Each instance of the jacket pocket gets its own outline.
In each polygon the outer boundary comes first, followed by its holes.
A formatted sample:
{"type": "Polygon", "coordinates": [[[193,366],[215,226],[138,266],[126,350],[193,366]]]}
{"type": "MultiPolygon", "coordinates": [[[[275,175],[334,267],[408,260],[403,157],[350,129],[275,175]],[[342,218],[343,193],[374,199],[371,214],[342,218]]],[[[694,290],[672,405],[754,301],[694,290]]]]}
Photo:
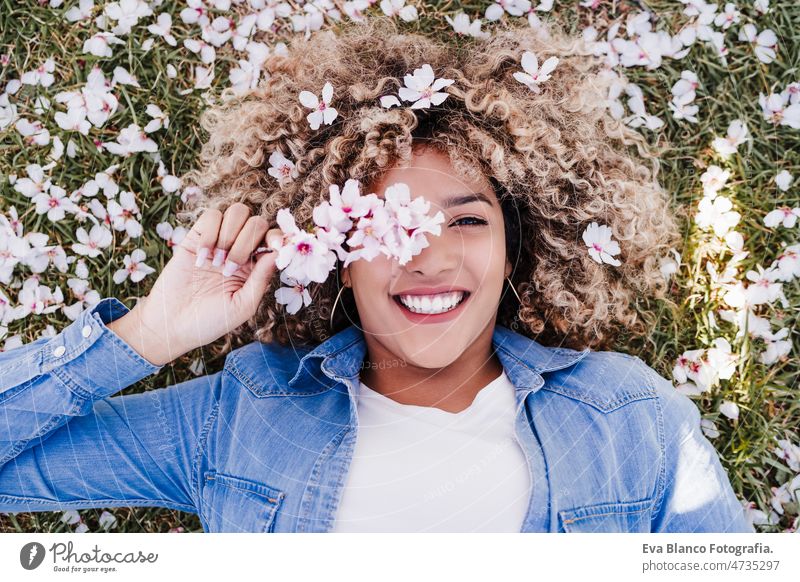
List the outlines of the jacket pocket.
{"type": "Polygon", "coordinates": [[[213,469],[204,472],[203,482],[201,515],[207,526],[207,532],[273,532],[277,512],[285,495],[283,492],[256,481],[218,472],[213,469]]]}
{"type": "Polygon", "coordinates": [[[575,532],[589,533],[594,532],[650,532],[651,528],[652,507],[654,503],[652,499],[647,499],[629,502],[614,502],[595,504],[559,511],[561,531],[570,533],[575,532]]]}

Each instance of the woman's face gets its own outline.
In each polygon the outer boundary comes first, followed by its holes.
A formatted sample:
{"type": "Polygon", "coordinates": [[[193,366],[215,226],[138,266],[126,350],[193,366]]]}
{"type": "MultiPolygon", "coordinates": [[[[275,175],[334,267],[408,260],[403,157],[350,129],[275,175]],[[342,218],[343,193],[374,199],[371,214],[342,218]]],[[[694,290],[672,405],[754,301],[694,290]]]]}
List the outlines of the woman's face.
{"type": "Polygon", "coordinates": [[[426,368],[439,368],[452,364],[480,335],[493,333],[504,279],[513,269],[506,258],[504,222],[502,210],[491,185],[485,177],[476,182],[458,175],[447,155],[434,149],[417,147],[411,160],[384,173],[377,182],[371,184],[363,193],[375,192],[382,199],[387,187],[402,181],[409,186],[412,199],[422,195],[430,204],[430,216],[441,210],[445,217],[439,236],[426,233],[429,245],[405,264],[381,254],[370,261],[360,260],[351,263],[343,272],[344,283],[352,287],[361,324],[369,345],[378,342],[381,348],[406,363],[426,368]],[[401,304],[401,298],[413,301],[410,308],[401,304]],[[451,299],[461,300],[454,309],[449,309],[451,299]],[[441,303],[432,300],[438,295],[449,300],[441,303]],[[444,312],[433,315],[427,313],[438,308],[444,312]],[[449,290],[462,291],[454,295],[449,290]]]}

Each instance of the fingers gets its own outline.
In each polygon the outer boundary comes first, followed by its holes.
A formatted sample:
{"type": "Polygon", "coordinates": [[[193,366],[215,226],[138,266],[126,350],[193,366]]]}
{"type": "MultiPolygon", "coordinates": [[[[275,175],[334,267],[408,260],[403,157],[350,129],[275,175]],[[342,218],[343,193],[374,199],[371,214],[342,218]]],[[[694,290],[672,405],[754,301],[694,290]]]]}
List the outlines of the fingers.
{"type": "Polygon", "coordinates": [[[213,255],[212,266],[217,267],[222,266],[229,252],[250,215],[250,208],[243,203],[237,202],[226,208],[220,228],[213,255]]]}
{"type": "Polygon", "coordinates": [[[245,264],[263,240],[268,228],[268,223],[262,216],[251,216],[246,222],[239,233],[229,251],[227,257],[223,270],[223,275],[229,276],[238,269],[240,265],[245,264]]]}
{"type": "Polygon", "coordinates": [[[242,287],[236,294],[236,299],[241,309],[249,313],[254,313],[267,290],[272,277],[275,271],[275,263],[277,259],[277,252],[263,253],[258,256],[254,267],[247,280],[242,287]]]}
{"type": "Polygon", "coordinates": [[[283,231],[279,228],[273,228],[268,231],[265,238],[267,242],[267,248],[271,249],[276,250],[282,245],[283,241],[283,231]]]}
{"type": "Polygon", "coordinates": [[[234,203],[226,209],[224,213],[216,209],[208,209],[201,216],[184,239],[182,246],[197,254],[196,266],[201,268],[210,257],[212,267],[222,267],[223,276],[230,276],[251,259],[258,260],[262,251],[277,250],[283,241],[283,232],[278,228],[268,229],[267,220],[260,216],[251,216],[249,207],[241,203],[234,203]]]}
{"type": "Polygon", "coordinates": [[[189,251],[197,255],[196,265],[199,266],[204,262],[215,242],[223,216],[222,212],[217,209],[206,209],[190,230],[179,245],[189,251]]]}

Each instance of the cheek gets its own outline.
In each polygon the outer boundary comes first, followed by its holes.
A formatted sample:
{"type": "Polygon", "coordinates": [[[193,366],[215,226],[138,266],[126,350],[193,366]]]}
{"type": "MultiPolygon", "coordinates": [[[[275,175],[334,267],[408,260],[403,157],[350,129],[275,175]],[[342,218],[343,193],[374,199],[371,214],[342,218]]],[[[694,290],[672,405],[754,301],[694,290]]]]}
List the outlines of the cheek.
{"type": "Polygon", "coordinates": [[[362,260],[355,261],[349,265],[350,275],[350,282],[357,298],[373,298],[378,294],[387,294],[390,286],[392,271],[392,260],[384,255],[379,255],[370,261],[362,260]]]}
{"type": "Polygon", "coordinates": [[[488,280],[492,280],[498,276],[502,278],[504,274],[506,257],[505,252],[505,241],[503,237],[499,237],[487,233],[487,236],[479,237],[469,240],[465,240],[463,263],[464,268],[474,276],[480,279],[476,282],[482,283],[488,280]]]}

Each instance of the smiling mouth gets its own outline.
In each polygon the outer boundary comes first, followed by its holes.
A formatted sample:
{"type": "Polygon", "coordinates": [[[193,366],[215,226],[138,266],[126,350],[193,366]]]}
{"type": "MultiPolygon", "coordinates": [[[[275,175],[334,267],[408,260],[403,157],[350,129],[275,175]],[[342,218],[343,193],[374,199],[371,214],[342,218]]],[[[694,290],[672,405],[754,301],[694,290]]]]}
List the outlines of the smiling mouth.
{"type": "Polygon", "coordinates": [[[392,299],[401,307],[413,313],[427,315],[435,315],[449,312],[455,309],[469,297],[471,293],[467,291],[457,291],[459,292],[442,293],[438,294],[421,296],[402,295],[392,295],[392,299]]]}

